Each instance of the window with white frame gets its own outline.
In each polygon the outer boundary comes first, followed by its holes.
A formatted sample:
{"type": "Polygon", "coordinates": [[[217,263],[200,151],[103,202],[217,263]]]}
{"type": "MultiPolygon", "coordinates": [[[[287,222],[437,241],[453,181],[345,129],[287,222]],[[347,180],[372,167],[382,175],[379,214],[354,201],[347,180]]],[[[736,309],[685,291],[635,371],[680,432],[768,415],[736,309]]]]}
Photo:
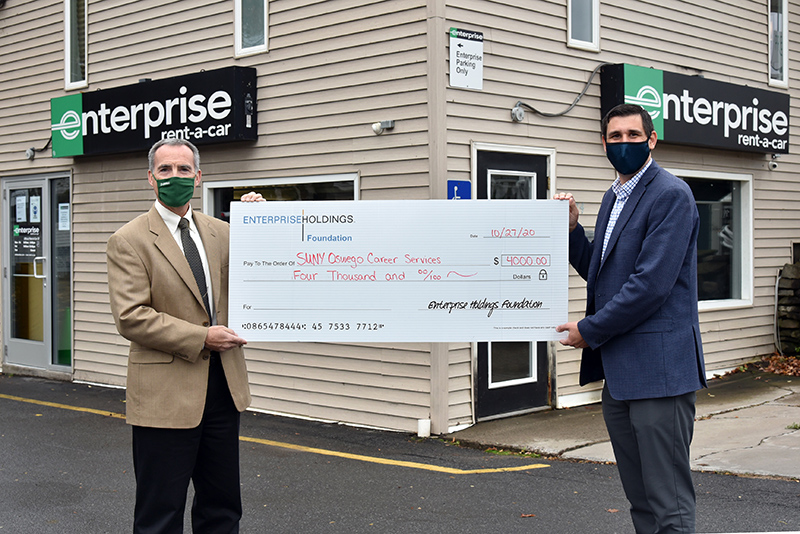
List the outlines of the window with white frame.
{"type": "Polygon", "coordinates": [[[781,87],[788,87],[788,9],[786,0],[769,0],[769,22],[768,26],[769,36],[769,79],[770,85],[781,87]]]}
{"type": "Polygon", "coordinates": [[[568,38],[567,45],[571,47],[594,51],[599,51],[599,0],[568,0],[568,38]]]}
{"type": "Polygon", "coordinates": [[[261,179],[238,181],[203,182],[204,194],[204,212],[208,214],[229,222],[230,205],[232,201],[237,201],[245,194],[251,191],[260,193],[268,201],[280,201],[311,200],[315,201],[358,200],[357,174],[327,175],[261,179]]]}
{"type": "Polygon", "coordinates": [[[753,257],[752,234],[752,176],[748,175],[685,170],[671,170],[674,174],[686,181],[694,195],[698,210],[700,221],[698,240],[698,293],[701,309],[748,305],[752,304],[753,257]]]}
{"type": "Polygon", "coordinates": [[[87,55],[86,38],[87,34],[86,13],[86,0],[64,0],[65,18],[65,88],[70,89],[86,87],[87,83],[87,55]]]}
{"type": "Polygon", "coordinates": [[[268,0],[235,0],[235,56],[240,57],[265,52],[268,48],[268,0]]]}

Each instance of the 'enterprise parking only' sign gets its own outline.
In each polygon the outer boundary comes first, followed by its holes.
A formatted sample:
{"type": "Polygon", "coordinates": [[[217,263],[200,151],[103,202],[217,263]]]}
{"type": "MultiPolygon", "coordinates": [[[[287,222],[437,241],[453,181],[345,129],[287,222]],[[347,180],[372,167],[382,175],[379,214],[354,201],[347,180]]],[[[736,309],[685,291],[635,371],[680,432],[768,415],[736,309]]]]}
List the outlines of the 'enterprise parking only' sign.
{"type": "Polygon", "coordinates": [[[615,64],[602,67],[601,112],[603,116],[616,105],[623,103],[638,104],[650,113],[659,139],[671,143],[764,153],[789,153],[789,127],[790,99],[788,94],[712,80],[697,76],[689,76],[627,64],[615,64]]]}
{"type": "Polygon", "coordinates": [[[208,144],[257,139],[256,102],[256,69],[248,67],[227,67],[220,69],[108,89],[70,95],[51,99],[52,156],[57,157],[119,153],[148,149],[158,140],[168,138],[184,138],[195,144],[208,144]]]}
{"type": "Polygon", "coordinates": [[[450,72],[449,79],[451,87],[458,87],[482,90],[483,76],[483,33],[455,28],[450,28],[450,72]]]}

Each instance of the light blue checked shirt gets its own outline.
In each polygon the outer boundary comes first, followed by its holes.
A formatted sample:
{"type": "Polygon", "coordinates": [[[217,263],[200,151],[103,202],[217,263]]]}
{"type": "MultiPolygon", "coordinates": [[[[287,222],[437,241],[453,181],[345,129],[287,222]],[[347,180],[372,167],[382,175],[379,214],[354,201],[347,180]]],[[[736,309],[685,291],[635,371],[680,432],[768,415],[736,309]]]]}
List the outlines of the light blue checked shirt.
{"type": "Polygon", "coordinates": [[[609,217],[609,221],[604,236],[601,260],[605,258],[606,249],[619,216],[623,210],[624,206],[637,184],[639,180],[649,167],[653,161],[650,157],[647,163],[630,179],[623,184],[620,184],[619,175],[610,187],[616,196],[616,200],[609,217]]]}

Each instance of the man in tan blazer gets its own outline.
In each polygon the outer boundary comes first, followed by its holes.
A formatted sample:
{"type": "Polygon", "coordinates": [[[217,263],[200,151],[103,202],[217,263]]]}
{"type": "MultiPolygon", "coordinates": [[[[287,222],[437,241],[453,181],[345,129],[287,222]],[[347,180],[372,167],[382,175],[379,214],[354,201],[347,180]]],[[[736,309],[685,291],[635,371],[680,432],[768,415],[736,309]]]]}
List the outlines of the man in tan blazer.
{"type": "MultiPolygon", "coordinates": [[[[190,200],[201,181],[198,150],[186,140],[161,140],[150,149],[148,179],[158,198],[151,210],[126,224],[109,239],[107,249],[109,292],[112,312],[120,334],[130,341],[127,381],[127,422],[132,425],[134,470],[137,482],[134,533],[181,533],[189,479],[196,490],[192,510],[193,532],[237,533],[242,512],[239,479],[239,417],[251,401],[242,346],[247,342],[228,328],[228,294],[229,224],[191,209],[190,200]],[[193,257],[202,265],[202,274],[196,274],[190,266],[193,257]],[[196,248],[193,256],[186,249],[196,248]]],[[[249,199],[261,196],[250,192],[249,199]]]]}

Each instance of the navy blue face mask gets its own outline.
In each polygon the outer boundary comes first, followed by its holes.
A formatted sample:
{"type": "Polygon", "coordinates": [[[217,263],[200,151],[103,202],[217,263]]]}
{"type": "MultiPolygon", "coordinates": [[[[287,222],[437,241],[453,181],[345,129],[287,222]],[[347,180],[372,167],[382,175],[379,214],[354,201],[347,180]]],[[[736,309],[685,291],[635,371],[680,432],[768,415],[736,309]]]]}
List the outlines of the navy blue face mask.
{"type": "Polygon", "coordinates": [[[606,143],[606,153],[607,157],[615,169],[622,175],[631,175],[638,171],[646,162],[650,153],[649,142],[645,141],[642,142],[632,142],[606,143]]]}

